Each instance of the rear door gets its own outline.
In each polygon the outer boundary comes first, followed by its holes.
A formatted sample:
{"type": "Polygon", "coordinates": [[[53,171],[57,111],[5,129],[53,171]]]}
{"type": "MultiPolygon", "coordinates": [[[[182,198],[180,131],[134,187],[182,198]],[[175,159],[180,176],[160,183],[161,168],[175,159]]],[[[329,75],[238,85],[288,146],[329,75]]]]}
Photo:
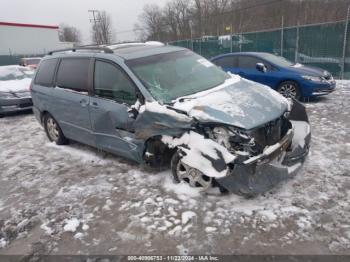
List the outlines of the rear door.
{"type": "Polygon", "coordinates": [[[133,122],[135,121],[130,111],[131,107],[137,100],[136,91],[136,87],[133,82],[120,66],[110,61],[96,59],[94,65],[94,94],[91,98],[90,105],[90,114],[92,123],[92,127],[95,134],[97,146],[101,149],[133,159],[137,161],[140,157],[137,147],[133,142],[133,122]]]}
{"type": "Polygon", "coordinates": [[[52,91],[52,96],[54,100],[52,102],[51,111],[53,116],[59,124],[65,136],[71,139],[94,146],[95,144],[89,114],[89,105],[90,101],[89,92],[89,76],[91,60],[90,58],[82,57],[76,57],[72,58],[65,58],[61,59],[56,76],[56,84],[52,91]]]}

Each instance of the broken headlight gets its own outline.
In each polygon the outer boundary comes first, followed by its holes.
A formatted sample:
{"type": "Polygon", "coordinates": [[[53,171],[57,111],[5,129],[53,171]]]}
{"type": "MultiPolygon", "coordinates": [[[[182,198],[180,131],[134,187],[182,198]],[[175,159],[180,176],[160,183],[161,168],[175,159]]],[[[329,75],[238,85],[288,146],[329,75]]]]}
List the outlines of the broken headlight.
{"type": "Polygon", "coordinates": [[[208,133],[209,138],[210,138],[218,143],[228,149],[231,153],[240,155],[251,156],[255,155],[258,153],[254,139],[248,134],[242,130],[237,129],[232,127],[215,127],[210,129],[208,133]]]}
{"type": "Polygon", "coordinates": [[[223,127],[216,127],[212,129],[211,135],[211,139],[212,139],[218,143],[218,144],[222,145],[227,148],[231,148],[229,147],[231,146],[229,141],[230,135],[230,133],[228,129],[223,127]]]}

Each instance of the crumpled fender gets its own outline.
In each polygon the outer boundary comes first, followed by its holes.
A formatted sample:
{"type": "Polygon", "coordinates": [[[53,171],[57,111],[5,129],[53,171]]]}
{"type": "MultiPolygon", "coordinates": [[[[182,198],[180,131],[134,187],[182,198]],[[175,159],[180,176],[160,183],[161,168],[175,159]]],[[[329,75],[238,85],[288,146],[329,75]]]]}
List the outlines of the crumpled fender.
{"type": "Polygon", "coordinates": [[[185,115],[174,111],[175,114],[167,114],[165,113],[145,110],[140,113],[133,124],[136,138],[146,140],[152,137],[163,135],[172,136],[178,136],[184,133],[188,130],[193,129],[193,120],[185,115]],[[180,117],[175,117],[177,113],[180,117]]]}

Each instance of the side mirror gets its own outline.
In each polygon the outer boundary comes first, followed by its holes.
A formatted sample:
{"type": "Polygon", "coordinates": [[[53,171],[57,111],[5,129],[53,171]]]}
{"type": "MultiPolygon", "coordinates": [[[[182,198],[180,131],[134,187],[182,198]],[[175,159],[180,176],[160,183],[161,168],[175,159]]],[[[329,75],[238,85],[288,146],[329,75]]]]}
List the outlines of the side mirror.
{"type": "Polygon", "coordinates": [[[256,69],[259,71],[263,73],[267,72],[267,67],[262,63],[257,63],[256,65],[256,69]]]}

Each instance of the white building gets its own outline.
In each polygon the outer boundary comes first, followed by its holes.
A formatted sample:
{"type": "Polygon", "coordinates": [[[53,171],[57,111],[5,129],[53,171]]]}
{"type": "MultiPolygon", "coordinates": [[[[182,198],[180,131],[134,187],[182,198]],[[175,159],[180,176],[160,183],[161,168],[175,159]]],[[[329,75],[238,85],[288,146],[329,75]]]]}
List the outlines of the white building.
{"type": "Polygon", "coordinates": [[[61,42],[59,40],[59,27],[57,26],[40,25],[0,22],[0,56],[17,55],[41,55],[46,53],[52,50],[58,49],[69,48],[73,47],[73,43],[61,42]]]}

